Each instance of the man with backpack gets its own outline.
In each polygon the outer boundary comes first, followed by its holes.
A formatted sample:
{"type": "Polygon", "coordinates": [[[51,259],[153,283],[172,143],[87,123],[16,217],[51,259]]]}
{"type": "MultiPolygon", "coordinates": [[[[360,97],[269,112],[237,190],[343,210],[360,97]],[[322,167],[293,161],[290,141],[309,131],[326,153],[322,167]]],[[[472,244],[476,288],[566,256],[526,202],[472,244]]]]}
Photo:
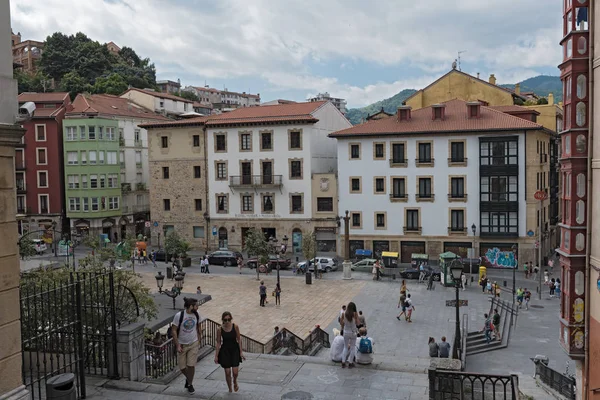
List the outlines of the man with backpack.
{"type": "Polygon", "coordinates": [[[491,334],[493,330],[493,325],[491,320],[487,313],[484,316],[485,320],[483,332],[485,336],[486,342],[488,345],[491,341],[491,334]]]}
{"type": "Polygon", "coordinates": [[[194,298],[184,298],[184,305],[185,309],[177,313],[174,317],[171,327],[171,332],[177,351],[177,356],[178,366],[182,373],[186,377],[185,388],[190,394],[195,392],[193,385],[193,381],[198,354],[199,346],[199,339],[201,335],[201,330],[200,325],[201,319],[198,313],[198,300],[194,298]]]}
{"type": "Polygon", "coordinates": [[[501,335],[499,330],[500,320],[500,314],[499,314],[497,309],[495,309],[492,321],[494,328],[494,333],[495,339],[501,341],[501,335]]]}
{"type": "Polygon", "coordinates": [[[356,341],[356,363],[363,365],[370,365],[373,361],[373,348],[374,342],[373,338],[367,336],[367,331],[364,327],[359,329],[359,336],[356,341]]]}

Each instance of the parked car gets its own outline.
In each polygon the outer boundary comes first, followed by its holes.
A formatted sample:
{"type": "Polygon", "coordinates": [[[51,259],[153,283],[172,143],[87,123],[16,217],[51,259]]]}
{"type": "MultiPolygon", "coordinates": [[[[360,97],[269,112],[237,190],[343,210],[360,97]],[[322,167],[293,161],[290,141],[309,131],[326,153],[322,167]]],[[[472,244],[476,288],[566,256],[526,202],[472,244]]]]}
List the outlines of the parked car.
{"type": "MultiPolygon", "coordinates": [[[[420,271],[418,267],[412,267],[404,269],[400,274],[401,277],[405,279],[419,279],[420,271]]],[[[425,266],[424,268],[426,275],[427,279],[432,273],[434,281],[439,281],[441,278],[441,271],[430,266],[425,266]]]]}
{"type": "Polygon", "coordinates": [[[240,256],[243,259],[242,253],[226,250],[220,250],[209,254],[208,259],[210,265],[236,266],[237,266],[237,260],[240,256]]]}
{"type": "Polygon", "coordinates": [[[35,249],[37,255],[41,255],[42,254],[47,250],[47,246],[45,242],[43,240],[39,239],[33,239],[32,242],[33,242],[33,246],[35,249]]]}
{"type": "Polygon", "coordinates": [[[309,261],[304,261],[297,264],[299,268],[304,268],[307,263],[308,262],[308,270],[312,272],[314,271],[314,265],[317,260],[321,263],[322,269],[325,272],[336,271],[338,268],[338,260],[328,257],[317,257],[309,261]]]}
{"type": "Polygon", "coordinates": [[[354,271],[368,272],[370,273],[372,272],[372,268],[376,261],[376,259],[368,258],[366,258],[355,263],[351,266],[351,270],[354,271]]]}
{"type": "MultiPolygon", "coordinates": [[[[164,250],[160,250],[156,251],[156,261],[166,261],[166,254],[164,250]]],[[[150,254],[152,253],[148,253],[149,258],[150,256],[150,254]]]]}
{"type": "MultiPolygon", "coordinates": [[[[280,256],[279,261],[279,266],[280,270],[288,269],[291,265],[292,262],[290,258],[280,256]]],[[[278,260],[276,255],[269,255],[268,267],[273,270],[277,269],[278,260]]],[[[248,268],[253,269],[257,267],[258,263],[258,257],[249,258],[246,264],[248,268]]]]}

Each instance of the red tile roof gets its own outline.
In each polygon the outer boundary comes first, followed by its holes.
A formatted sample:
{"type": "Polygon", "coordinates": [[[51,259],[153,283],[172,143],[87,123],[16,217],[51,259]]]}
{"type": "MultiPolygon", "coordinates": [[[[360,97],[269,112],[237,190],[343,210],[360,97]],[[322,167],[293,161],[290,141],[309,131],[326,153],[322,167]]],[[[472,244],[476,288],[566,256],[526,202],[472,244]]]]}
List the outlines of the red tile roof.
{"type": "Polygon", "coordinates": [[[177,96],[170,94],[161,92],[157,92],[150,90],[134,88],[130,88],[122,94],[121,93],[121,97],[130,92],[131,91],[136,91],[150,95],[154,97],[167,99],[189,103],[193,103],[193,101],[177,96]]]}
{"type": "Polygon", "coordinates": [[[46,103],[62,103],[70,95],[66,92],[48,92],[44,93],[30,92],[23,92],[18,97],[18,101],[21,103],[25,102],[46,103]]]}
{"type": "Polygon", "coordinates": [[[198,126],[203,126],[210,117],[211,116],[200,116],[202,117],[197,117],[185,119],[174,121],[167,121],[161,122],[163,121],[150,122],[138,125],[143,128],[152,128],[175,127],[198,126]]]}
{"type": "Polygon", "coordinates": [[[544,129],[541,125],[502,112],[490,107],[481,106],[480,118],[467,118],[467,102],[457,99],[445,102],[445,118],[441,120],[432,120],[432,106],[411,111],[411,119],[407,121],[399,121],[396,116],[372,121],[330,134],[330,137],[364,136],[375,135],[390,135],[424,133],[423,134],[457,132],[484,131],[529,130],[544,129]]]}
{"type": "Polygon", "coordinates": [[[145,119],[152,119],[170,121],[170,119],[133,103],[127,99],[112,95],[102,94],[91,95],[87,94],[79,94],[73,102],[73,109],[67,113],[67,116],[74,116],[83,114],[102,115],[121,116],[145,119]]]}
{"type": "Polygon", "coordinates": [[[213,107],[212,103],[210,103],[206,104],[195,101],[193,103],[193,107],[199,107],[208,108],[212,109],[213,107]]]}
{"type": "Polygon", "coordinates": [[[257,107],[245,107],[239,108],[233,111],[213,116],[207,122],[207,126],[246,124],[250,123],[255,124],[274,122],[300,122],[313,123],[318,121],[312,114],[328,101],[318,101],[316,102],[308,102],[272,105],[257,107]]]}

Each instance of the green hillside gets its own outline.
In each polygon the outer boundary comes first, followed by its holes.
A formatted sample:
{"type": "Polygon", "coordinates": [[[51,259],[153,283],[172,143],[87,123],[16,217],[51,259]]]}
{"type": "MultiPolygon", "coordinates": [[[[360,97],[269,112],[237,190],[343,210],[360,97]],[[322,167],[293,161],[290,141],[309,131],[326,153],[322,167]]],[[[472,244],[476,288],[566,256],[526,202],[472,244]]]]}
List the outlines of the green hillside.
{"type": "MultiPolygon", "coordinates": [[[[540,76],[533,77],[520,82],[521,92],[533,92],[539,96],[547,97],[549,93],[553,93],[555,101],[556,102],[562,101],[562,84],[560,77],[556,76],[538,75],[540,76]]],[[[513,84],[499,85],[506,88],[514,89],[515,85],[513,84]]]]}
{"type": "Polygon", "coordinates": [[[380,101],[359,109],[349,109],[346,116],[351,123],[355,125],[359,123],[369,115],[380,111],[382,106],[386,112],[395,113],[398,106],[402,105],[403,101],[417,91],[413,89],[405,89],[390,98],[380,101]]]}

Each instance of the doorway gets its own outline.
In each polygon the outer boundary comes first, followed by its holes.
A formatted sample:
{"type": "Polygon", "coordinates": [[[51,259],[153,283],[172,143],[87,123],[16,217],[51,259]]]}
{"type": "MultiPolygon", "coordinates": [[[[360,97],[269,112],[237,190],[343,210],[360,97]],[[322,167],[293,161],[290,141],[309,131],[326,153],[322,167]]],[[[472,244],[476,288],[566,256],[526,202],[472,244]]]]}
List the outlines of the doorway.
{"type": "Polygon", "coordinates": [[[252,163],[250,162],[242,162],[241,165],[242,184],[244,184],[248,185],[252,183],[252,163]]]}
{"type": "Polygon", "coordinates": [[[269,185],[273,183],[273,173],[272,162],[270,161],[263,161],[262,164],[262,184],[269,185]]]}
{"type": "Polygon", "coordinates": [[[267,241],[268,241],[270,237],[273,237],[279,239],[276,235],[276,229],[274,228],[262,228],[262,232],[263,232],[267,241]]]}
{"type": "Polygon", "coordinates": [[[218,233],[219,249],[227,249],[228,243],[228,233],[226,228],[224,227],[220,227],[218,233]]]}

